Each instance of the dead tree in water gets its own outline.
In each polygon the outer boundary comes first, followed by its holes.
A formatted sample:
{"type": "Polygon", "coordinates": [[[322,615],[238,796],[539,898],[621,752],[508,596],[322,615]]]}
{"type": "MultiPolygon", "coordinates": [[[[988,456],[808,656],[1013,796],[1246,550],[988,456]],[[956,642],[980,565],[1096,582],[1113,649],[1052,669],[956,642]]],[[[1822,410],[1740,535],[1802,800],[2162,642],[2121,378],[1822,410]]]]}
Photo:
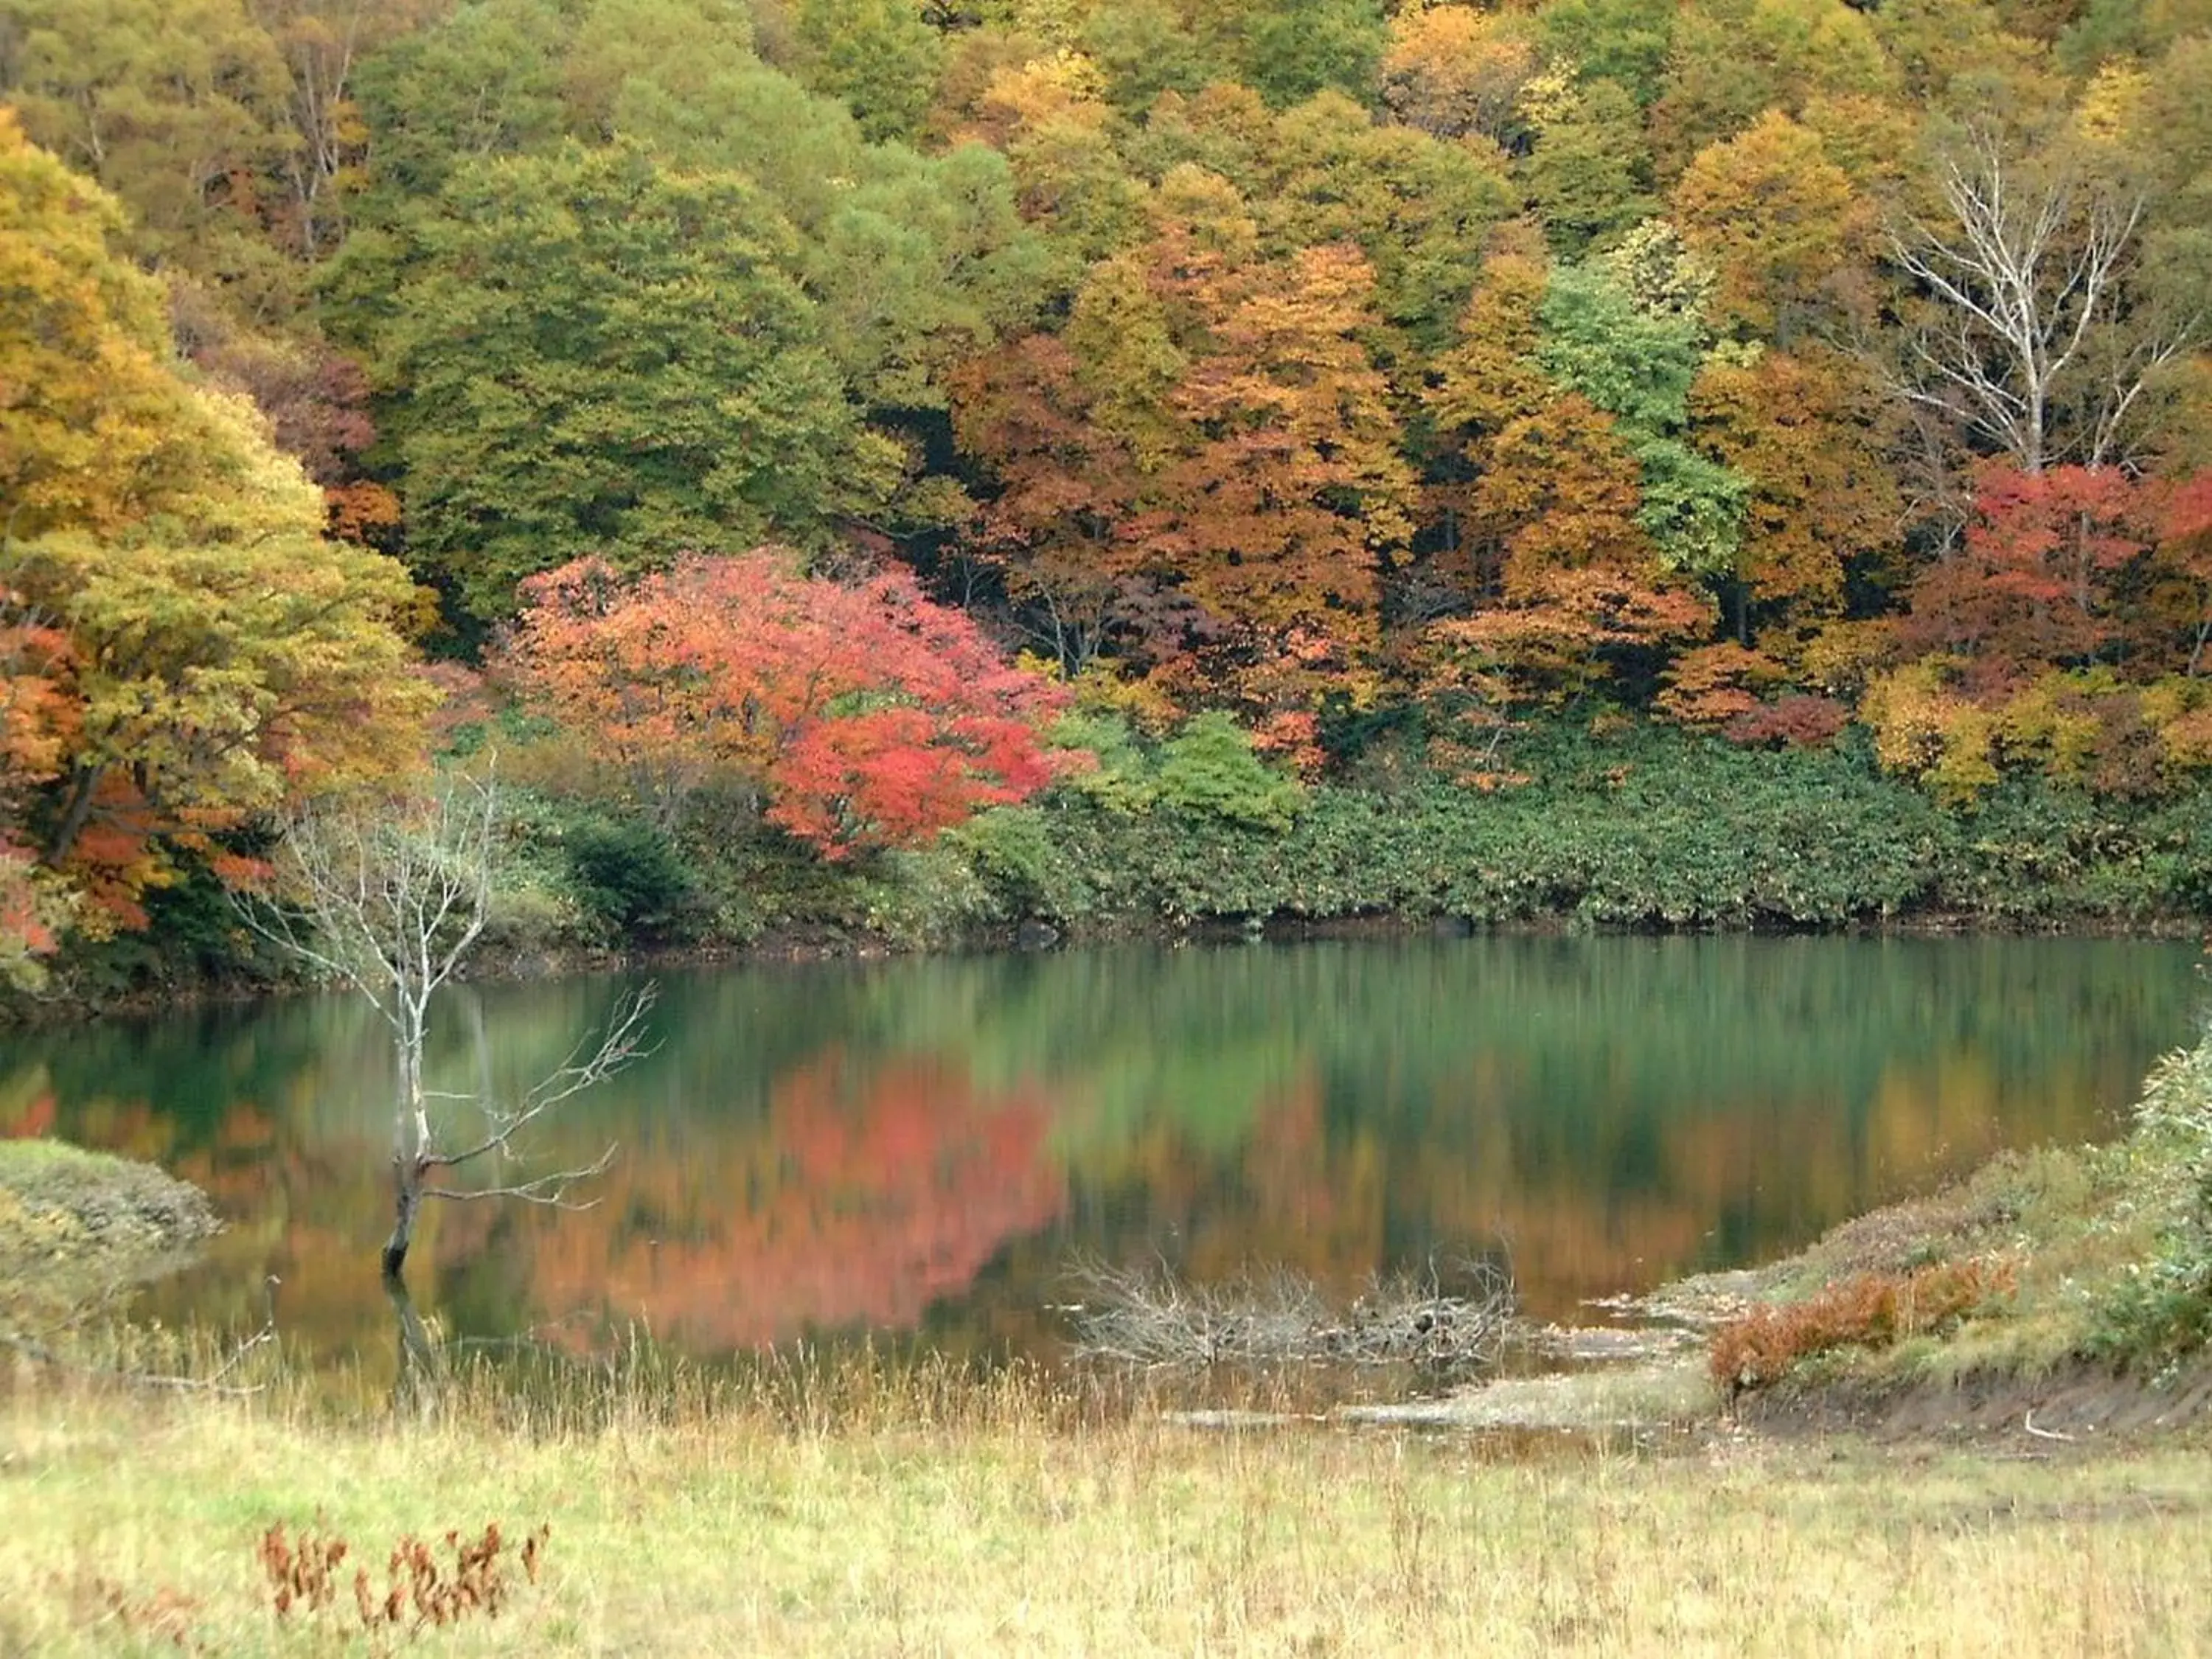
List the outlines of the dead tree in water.
{"type": "Polygon", "coordinates": [[[474,1186],[445,1185],[446,1173],[517,1157],[522,1134],[567,1100],[617,1073],[644,1052],[646,1019],[656,994],[650,984],[617,1002],[595,1048],[581,1042],[563,1064],[507,1108],[480,1097],[435,1093],[424,1087],[423,1059],[428,1009],[434,995],[452,979],[485,927],[498,860],[501,823],[499,796],[492,785],[454,776],[417,800],[351,803],[306,814],[288,823],[278,866],[278,897],[244,900],[243,913],[254,929],[365,998],[392,1030],[398,1064],[394,1120],[395,1220],[380,1258],[386,1279],[400,1279],[423,1202],[509,1198],[562,1207],[587,1207],[571,1191],[606,1170],[617,1150],[611,1145],[595,1160],[520,1179],[474,1186]],[[432,1124],[432,1102],[473,1100],[483,1116],[481,1127],[454,1151],[443,1147],[432,1124]]]}

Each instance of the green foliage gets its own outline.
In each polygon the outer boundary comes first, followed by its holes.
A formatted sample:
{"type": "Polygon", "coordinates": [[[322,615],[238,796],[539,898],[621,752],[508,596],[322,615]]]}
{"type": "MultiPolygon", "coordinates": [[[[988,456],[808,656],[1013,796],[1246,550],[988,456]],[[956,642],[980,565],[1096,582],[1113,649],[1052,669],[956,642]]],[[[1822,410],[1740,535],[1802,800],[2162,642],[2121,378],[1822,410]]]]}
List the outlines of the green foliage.
{"type": "Polygon", "coordinates": [[[1379,0],[1270,0],[1249,7],[1244,27],[1245,78],[1272,106],[1283,108],[1327,89],[1363,97],[1371,94],[1385,40],[1383,8],[1379,0]]]}
{"type": "Polygon", "coordinates": [[[508,614],[520,579],[574,557],[599,552],[632,569],[696,547],[743,547],[775,537],[819,542],[834,514],[882,499],[894,471],[886,443],[864,428],[825,346],[814,303],[787,271],[797,255],[787,223],[742,178],[678,174],[631,145],[591,151],[572,144],[550,156],[481,162],[455,173],[422,234],[424,259],[398,292],[395,318],[380,343],[386,374],[410,393],[389,417],[392,437],[407,471],[404,493],[410,549],[418,563],[450,577],[478,617],[508,614]]]}
{"type": "Polygon", "coordinates": [[[1598,80],[1570,96],[1562,110],[1541,122],[1534,149],[1522,164],[1522,177],[1549,242],[1562,255],[1574,256],[1644,220],[1655,206],[1649,191],[1649,154],[1639,113],[1629,93],[1610,80],[1598,80]]]}
{"type": "Polygon", "coordinates": [[[852,108],[864,135],[872,142],[916,137],[935,92],[943,53],[940,35],[926,23],[912,0],[800,0],[796,10],[799,36],[810,52],[809,79],[817,88],[843,99],[852,108]]]}
{"type": "Polygon", "coordinates": [[[2167,1191],[2136,1193],[2132,1200],[2162,1208],[2160,1249],[2148,1262],[2134,1264],[2103,1308],[2094,1345],[2102,1354],[2133,1362],[2166,1364],[2212,1342],[2212,1033],[2194,1048],[2167,1055],[2152,1073],[2136,1111],[2137,1134],[2155,1157],[2167,1191]]]}
{"type": "Polygon", "coordinates": [[[584,816],[569,821],[562,840],[574,890],[593,915],[619,937],[654,943],[681,936],[690,924],[693,902],[690,878],[677,848],[664,833],[647,822],[584,816]]]}
{"type": "Polygon", "coordinates": [[[1287,827],[1303,803],[1304,792],[1297,782],[1266,764],[1254,751],[1249,736],[1226,714],[1211,711],[1194,717],[1162,749],[1155,784],[1161,802],[1182,812],[1213,817],[1239,826],[1280,830],[1287,827]]]}
{"type": "Polygon", "coordinates": [[[1641,104],[1647,105],[1657,98],[1677,9],[1669,0],[1553,0],[1539,13],[1540,37],[1553,55],[1578,65],[1585,78],[1611,80],[1641,104]]]}
{"type": "Polygon", "coordinates": [[[1633,433],[1655,435],[1678,427],[1685,417],[1688,395],[1702,358],[1701,326],[1694,314],[1648,310],[1601,263],[1556,267],[1552,274],[1539,313],[1546,331],[1537,351],[1538,362],[1558,381],[1612,415],[1633,433]]]}
{"type": "Polygon", "coordinates": [[[1059,716],[1048,735],[1054,748],[1090,752],[1097,761],[1095,769],[1075,775],[1063,786],[1111,810],[1127,814],[1146,811],[1159,794],[1152,763],[1126,718],[1115,712],[1077,708],[1059,716]]]}
{"type": "Polygon", "coordinates": [[[1750,483],[1742,474],[1696,453],[1672,438],[1656,438],[1637,447],[1643,495],[1637,519],[1668,568],[1713,581],[1734,573],[1737,566],[1750,483]]]}

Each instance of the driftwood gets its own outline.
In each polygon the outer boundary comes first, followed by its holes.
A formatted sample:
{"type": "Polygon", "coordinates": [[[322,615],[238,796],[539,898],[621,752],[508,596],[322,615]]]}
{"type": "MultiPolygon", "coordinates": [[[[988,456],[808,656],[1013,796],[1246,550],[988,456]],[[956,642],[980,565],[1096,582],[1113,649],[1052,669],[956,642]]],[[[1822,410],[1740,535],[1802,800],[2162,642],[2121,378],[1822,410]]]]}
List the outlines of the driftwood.
{"type": "Polygon", "coordinates": [[[1188,1283],[1164,1264],[1130,1269],[1085,1261],[1071,1270],[1079,1298],[1063,1306],[1075,1328],[1072,1345],[1078,1358],[1149,1368],[1313,1364],[1410,1366],[1431,1374],[1457,1375],[1489,1368],[1500,1356],[1516,1303],[1510,1273],[1495,1262],[1462,1261],[1376,1281],[1347,1307],[1334,1306],[1310,1280],[1282,1268],[1251,1273],[1224,1285],[1188,1283]]]}

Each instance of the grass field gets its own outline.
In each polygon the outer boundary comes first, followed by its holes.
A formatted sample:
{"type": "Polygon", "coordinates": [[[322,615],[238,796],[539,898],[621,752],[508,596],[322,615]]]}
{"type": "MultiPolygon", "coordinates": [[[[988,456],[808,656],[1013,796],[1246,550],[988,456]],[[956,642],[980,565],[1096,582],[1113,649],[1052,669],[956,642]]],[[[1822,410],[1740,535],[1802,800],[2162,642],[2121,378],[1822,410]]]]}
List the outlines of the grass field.
{"type": "Polygon", "coordinates": [[[966,1381],[848,1368],[842,1376],[715,1392],[664,1382],[632,1398],[526,1412],[465,1384],[436,1421],[407,1423],[283,1398],[149,1400],[19,1376],[0,1413],[0,1651],[14,1654],[424,1652],[641,1654],[2176,1654],[2195,1650],[2212,1630],[2212,1462],[2202,1437],[2098,1452],[2022,1439],[1963,1450],[1760,1438],[1719,1427],[1665,1449],[1318,1427],[1239,1433],[1196,1430],[1083,1397],[1034,1374],[966,1381]],[[540,1582],[510,1572],[512,1598],[495,1620],[470,1613],[449,1628],[363,1635],[350,1576],[363,1563],[380,1598],[393,1543],[497,1521],[510,1541],[550,1525],[540,1582]],[[333,1604],[277,1620],[257,1547],[273,1522],[349,1540],[333,1604]]]}

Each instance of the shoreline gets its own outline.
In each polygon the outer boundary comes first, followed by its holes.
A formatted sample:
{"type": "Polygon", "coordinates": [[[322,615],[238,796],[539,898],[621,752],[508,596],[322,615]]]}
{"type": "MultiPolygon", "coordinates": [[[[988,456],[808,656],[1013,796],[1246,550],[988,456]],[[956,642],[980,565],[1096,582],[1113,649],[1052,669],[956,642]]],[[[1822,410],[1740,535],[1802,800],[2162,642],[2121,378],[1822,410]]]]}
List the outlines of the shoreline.
{"type": "MultiPolygon", "coordinates": [[[[620,947],[577,945],[514,950],[485,945],[454,975],[455,982],[526,983],[568,977],[718,967],[767,966],[1060,952],[1146,944],[1170,947],[1493,938],[2039,939],[2203,940],[2212,949],[2212,918],[2185,913],[2126,920],[2090,913],[2050,919],[1933,907],[1826,925],[1623,927],[1594,924],[1565,912],[1510,921],[1478,921],[1462,916],[1371,912],[1312,918],[1283,914],[1260,919],[1231,915],[1088,926],[1065,934],[1047,922],[987,927],[949,943],[911,944],[879,931],[817,924],[769,930],[750,941],[620,947]]],[[[204,978],[136,989],[107,996],[0,994],[0,1031],[149,1018],[209,1007],[234,1007],[314,992],[319,987],[306,980],[204,978]]]]}

